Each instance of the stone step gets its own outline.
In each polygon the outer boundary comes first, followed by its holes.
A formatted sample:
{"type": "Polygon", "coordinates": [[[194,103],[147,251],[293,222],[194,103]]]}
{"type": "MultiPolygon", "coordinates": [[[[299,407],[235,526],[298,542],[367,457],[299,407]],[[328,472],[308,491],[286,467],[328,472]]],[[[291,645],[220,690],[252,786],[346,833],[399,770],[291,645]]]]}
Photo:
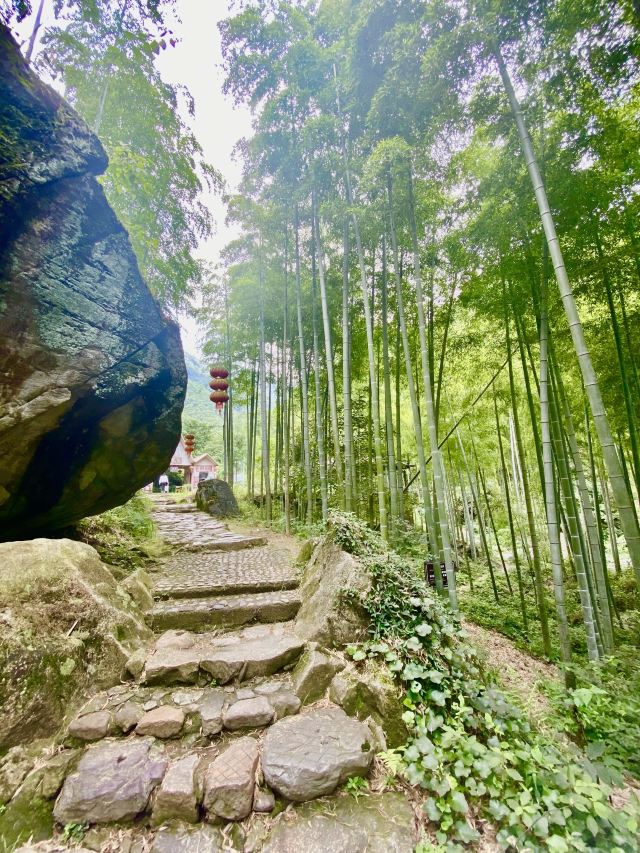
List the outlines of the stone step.
{"type": "Polygon", "coordinates": [[[358,808],[360,798],[344,797],[329,801],[317,801],[318,796],[330,796],[351,777],[368,775],[373,757],[368,726],[346,716],[339,708],[325,707],[274,722],[261,744],[258,736],[239,732],[215,744],[174,748],[153,737],[108,738],[87,748],[78,760],[66,763],[53,811],[57,823],[120,824],[148,815],[152,826],[162,825],[151,849],[156,853],[256,849],[245,844],[244,829],[233,833],[239,844],[227,845],[230,834],[218,828],[224,821],[239,821],[273,811],[276,804],[274,791],[296,804],[315,800],[313,807],[297,814],[295,804],[287,809],[287,818],[277,823],[272,838],[264,837],[272,829],[273,818],[266,818],[260,850],[276,853],[298,850],[308,853],[323,853],[330,850],[412,853],[415,840],[413,810],[400,793],[371,795],[370,808],[358,808]],[[206,820],[200,829],[189,825],[206,820]]]}
{"type": "Polygon", "coordinates": [[[164,562],[155,583],[154,592],[156,598],[199,598],[224,594],[253,593],[293,589],[298,586],[298,572],[291,564],[287,551],[268,548],[249,549],[237,552],[204,552],[197,555],[181,553],[164,562]]]}
{"type": "Polygon", "coordinates": [[[240,682],[271,675],[294,665],[299,658],[304,647],[304,641],[294,634],[290,625],[285,623],[275,623],[267,625],[256,625],[220,636],[209,634],[194,634],[184,631],[168,631],[158,638],[154,647],[147,657],[141,679],[145,684],[163,684],[190,683],[215,679],[218,684],[226,684],[233,680],[240,682]]]}
{"type": "Polygon", "coordinates": [[[196,740],[203,746],[208,746],[207,738],[214,738],[222,732],[233,732],[261,729],[288,715],[298,714],[302,703],[296,693],[290,676],[285,672],[273,677],[259,677],[237,686],[166,686],[124,685],[94,695],[82,708],[66,729],[65,742],[70,747],[111,737],[125,737],[134,731],[136,735],[174,741],[187,738],[190,744],[196,740]]]}
{"type": "Polygon", "coordinates": [[[149,625],[156,631],[171,629],[204,630],[213,626],[220,627],[236,627],[255,622],[264,623],[280,622],[293,619],[300,608],[301,602],[298,591],[294,589],[199,598],[172,599],[165,601],[158,601],[146,617],[149,625]]]}

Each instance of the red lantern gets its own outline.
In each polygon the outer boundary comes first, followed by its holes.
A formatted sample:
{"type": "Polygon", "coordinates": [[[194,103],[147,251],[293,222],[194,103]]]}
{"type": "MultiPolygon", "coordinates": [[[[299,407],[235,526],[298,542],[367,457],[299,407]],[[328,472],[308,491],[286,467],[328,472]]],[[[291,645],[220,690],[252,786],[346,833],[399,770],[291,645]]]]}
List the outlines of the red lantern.
{"type": "Polygon", "coordinates": [[[221,415],[223,408],[224,404],[229,400],[229,394],[224,390],[214,390],[210,395],[210,400],[215,403],[216,409],[221,415]]]}
{"type": "Polygon", "coordinates": [[[192,434],[185,434],[183,437],[184,442],[184,446],[187,453],[191,455],[193,453],[195,446],[195,436],[192,434]]]}
{"type": "Polygon", "coordinates": [[[211,366],[210,371],[210,375],[214,378],[218,378],[225,379],[229,376],[229,372],[223,365],[217,364],[211,366]]]}
{"type": "Polygon", "coordinates": [[[209,383],[209,387],[213,390],[220,390],[225,391],[229,388],[229,383],[225,379],[219,378],[214,378],[209,383]]]}

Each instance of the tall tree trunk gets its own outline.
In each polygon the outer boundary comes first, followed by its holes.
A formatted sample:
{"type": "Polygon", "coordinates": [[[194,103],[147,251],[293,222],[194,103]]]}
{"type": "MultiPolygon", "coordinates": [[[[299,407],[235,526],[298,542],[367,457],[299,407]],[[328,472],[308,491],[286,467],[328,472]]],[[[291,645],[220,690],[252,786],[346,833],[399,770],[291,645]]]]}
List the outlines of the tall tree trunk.
{"type": "Polygon", "coordinates": [[[524,460],[524,451],[520,429],[516,395],[508,315],[505,307],[506,342],[508,357],[509,383],[511,397],[513,417],[514,455],[514,483],[520,474],[530,536],[536,591],[536,596],[544,650],[547,657],[551,657],[551,648],[541,563],[540,550],[526,464],[524,460]],[[523,464],[518,464],[521,459],[523,464]]]}
{"type": "Polygon", "coordinates": [[[393,429],[392,404],[390,374],[388,330],[387,269],[386,240],[383,235],[382,242],[382,272],[381,295],[382,345],[384,392],[385,410],[385,426],[388,462],[388,473],[391,515],[390,526],[394,526],[398,518],[398,508],[396,470],[393,429]]]}
{"type": "Polygon", "coordinates": [[[560,647],[561,660],[565,663],[571,662],[571,650],[565,604],[565,595],[557,508],[552,446],[549,395],[548,344],[548,324],[546,282],[543,276],[541,300],[540,323],[540,410],[544,475],[545,500],[548,534],[550,549],[557,623],[560,647]]]}
{"type": "Polygon", "coordinates": [[[259,365],[260,404],[261,422],[261,440],[262,478],[264,489],[264,499],[265,517],[267,524],[271,523],[272,516],[270,474],[270,460],[268,430],[268,412],[266,371],[264,300],[264,277],[262,253],[262,237],[260,237],[259,278],[260,298],[259,365]]]}
{"type": "Polygon", "coordinates": [[[457,614],[458,608],[455,573],[451,553],[449,530],[447,520],[444,487],[444,468],[440,449],[438,445],[437,428],[432,390],[432,384],[426,336],[420,260],[413,193],[413,179],[411,166],[409,166],[408,184],[409,194],[409,211],[412,240],[418,316],[418,324],[426,411],[438,512],[439,528],[443,558],[447,575],[449,600],[452,611],[457,614]]]}
{"type": "Polygon", "coordinates": [[[523,152],[533,187],[556,278],[582,375],[594,422],[621,522],[637,584],[640,590],[640,530],[633,510],[632,499],[626,484],[604,406],[600,389],[587,345],[572,289],[568,277],[552,214],[550,210],[544,183],[524,120],[523,114],[505,64],[498,46],[494,45],[493,50],[516,124],[523,152]]]}
{"type": "Polygon", "coordinates": [[[25,57],[27,64],[31,63],[32,56],[35,45],[36,38],[41,25],[41,21],[44,5],[44,0],[40,0],[32,32],[29,41],[25,57]]]}
{"type": "Polygon", "coordinates": [[[613,290],[605,257],[603,251],[599,232],[596,225],[596,246],[601,267],[603,280],[611,321],[621,381],[628,426],[636,490],[640,496],[640,453],[630,386],[627,373],[626,362],[623,350],[620,329],[613,297],[613,290]]]}
{"type": "MultiPolygon", "coordinates": [[[[390,232],[394,261],[394,271],[396,286],[396,295],[398,318],[404,353],[408,389],[411,405],[418,463],[422,493],[422,503],[431,551],[437,557],[437,539],[433,514],[429,492],[429,487],[424,449],[421,419],[413,374],[410,346],[405,315],[395,223],[392,179],[390,173],[387,178],[387,184],[390,224],[390,232]]],[[[436,583],[438,592],[442,592],[442,579],[438,560],[436,560],[436,583]]]]}
{"type": "Polygon", "coordinates": [[[313,491],[311,467],[308,389],[302,308],[299,233],[299,222],[298,207],[296,203],[294,215],[296,299],[300,368],[300,380],[302,400],[302,437],[306,492],[306,520],[309,525],[312,521],[313,515],[313,491]]]}
{"type": "Polygon", "coordinates": [[[312,242],[312,323],[315,407],[316,441],[318,453],[319,472],[322,514],[322,520],[326,523],[328,516],[328,503],[327,472],[323,418],[322,417],[322,394],[320,369],[319,341],[317,328],[316,291],[316,246],[314,238],[312,242]]]}
{"type": "Polygon", "coordinates": [[[342,311],[342,323],[343,409],[345,460],[345,509],[349,512],[353,510],[355,470],[355,461],[353,447],[353,432],[351,402],[351,366],[350,362],[351,344],[349,313],[349,224],[346,217],[343,226],[342,311]]]}
{"type": "Polygon", "coordinates": [[[493,396],[494,410],[502,475],[509,527],[512,546],[513,558],[516,569],[520,604],[523,621],[523,625],[525,632],[528,636],[528,619],[524,594],[524,585],[523,585],[521,564],[519,554],[510,493],[507,468],[506,464],[501,430],[501,426],[497,404],[497,397],[494,387],[493,396]]]}
{"type": "Polygon", "coordinates": [[[324,257],[316,197],[313,191],[312,212],[315,244],[320,287],[320,295],[325,347],[325,359],[327,375],[327,387],[328,393],[334,456],[334,463],[338,488],[342,493],[343,489],[343,479],[342,456],[339,432],[333,358],[333,352],[324,267],[324,257]]]}
{"type": "Polygon", "coordinates": [[[285,225],[285,258],[284,281],[284,307],[283,330],[283,359],[282,382],[283,387],[282,404],[283,439],[284,451],[284,503],[285,533],[290,534],[290,440],[289,417],[289,298],[289,228],[285,225]]]}
{"type": "MultiPolygon", "coordinates": [[[[388,540],[388,531],[384,476],[384,471],[380,433],[380,417],[378,403],[377,383],[375,369],[375,354],[373,334],[373,322],[369,298],[363,249],[357,215],[352,211],[352,219],[359,263],[360,279],[365,317],[369,373],[371,386],[372,408],[372,422],[375,456],[379,514],[380,520],[380,532],[384,540],[388,540]]],[[[344,162],[348,204],[352,206],[353,200],[349,168],[347,155],[345,146],[344,153],[344,162]]]]}

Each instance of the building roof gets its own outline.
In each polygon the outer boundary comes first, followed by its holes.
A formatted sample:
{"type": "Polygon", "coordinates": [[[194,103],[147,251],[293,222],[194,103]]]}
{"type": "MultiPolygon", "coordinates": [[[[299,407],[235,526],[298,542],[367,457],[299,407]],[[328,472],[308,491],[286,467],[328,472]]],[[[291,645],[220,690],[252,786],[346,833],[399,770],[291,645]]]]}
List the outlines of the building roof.
{"type": "Polygon", "coordinates": [[[219,464],[209,453],[205,453],[193,458],[193,463],[194,465],[206,459],[208,459],[215,465],[219,464]]]}

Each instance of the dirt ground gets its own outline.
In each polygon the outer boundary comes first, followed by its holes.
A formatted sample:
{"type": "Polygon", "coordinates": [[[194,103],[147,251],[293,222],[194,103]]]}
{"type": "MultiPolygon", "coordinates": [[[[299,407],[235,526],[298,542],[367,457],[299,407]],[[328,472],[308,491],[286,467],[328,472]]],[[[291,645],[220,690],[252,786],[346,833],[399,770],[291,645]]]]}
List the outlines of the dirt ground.
{"type": "Polygon", "coordinates": [[[529,714],[533,721],[540,722],[551,710],[547,697],[541,693],[537,685],[541,680],[562,682],[562,677],[557,667],[517,649],[509,639],[497,633],[464,620],[463,625],[471,641],[481,653],[489,666],[497,672],[500,684],[508,691],[517,697],[529,714]]]}

